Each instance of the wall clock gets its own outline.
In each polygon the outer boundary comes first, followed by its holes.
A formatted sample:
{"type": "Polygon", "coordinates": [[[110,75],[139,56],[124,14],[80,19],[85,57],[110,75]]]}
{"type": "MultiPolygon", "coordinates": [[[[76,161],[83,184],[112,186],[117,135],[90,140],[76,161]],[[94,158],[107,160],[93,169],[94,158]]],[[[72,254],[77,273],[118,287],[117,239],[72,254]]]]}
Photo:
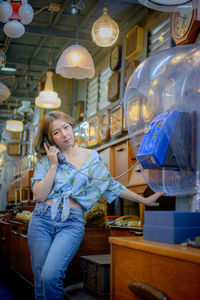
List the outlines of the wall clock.
{"type": "Polygon", "coordinates": [[[82,147],[87,147],[88,145],[89,128],[89,124],[86,120],[84,123],[83,121],[80,125],[79,134],[79,146],[82,147]]]}
{"type": "Polygon", "coordinates": [[[133,60],[135,58],[140,55],[143,49],[143,43],[144,31],[143,27],[136,25],[130,29],[127,33],[126,35],[125,50],[125,58],[129,60],[133,60]]]}
{"type": "Polygon", "coordinates": [[[96,116],[92,117],[92,118],[88,120],[89,126],[89,132],[88,145],[89,147],[100,144],[101,140],[100,135],[100,121],[99,116],[96,116]]]}
{"type": "Polygon", "coordinates": [[[126,65],[125,72],[125,85],[129,84],[128,83],[129,79],[131,76],[133,72],[140,63],[139,61],[133,60],[131,61],[126,65]]]}
{"type": "Polygon", "coordinates": [[[111,137],[114,137],[120,135],[123,131],[123,115],[122,104],[118,105],[111,110],[111,137]]]}
{"type": "Polygon", "coordinates": [[[184,8],[171,14],[171,35],[176,45],[191,43],[195,42],[200,30],[200,22],[197,18],[198,13],[198,9],[193,9],[192,6],[190,7],[184,8]]]}
{"type": "Polygon", "coordinates": [[[114,101],[118,99],[119,97],[120,81],[120,72],[118,71],[114,73],[113,73],[109,79],[108,86],[108,100],[110,101],[114,101]]]}
{"type": "Polygon", "coordinates": [[[138,96],[132,97],[134,98],[129,99],[127,108],[128,120],[128,124],[126,124],[130,127],[135,126],[139,120],[140,114],[140,97],[138,96]]]}
{"type": "Polygon", "coordinates": [[[111,52],[110,57],[110,67],[112,71],[115,71],[121,68],[121,59],[122,51],[122,47],[118,45],[119,46],[114,47],[111,52]]]}
{"type": "Polygon", "coordinates": [[[80,132],[79,134],[80,129],[78,125],[74,127],[74,132],[75,142],[74,140],[75,146],[80,146],[80,132]]]}
{"type": "Polygon", "coordinates": [[[100,134],[101,140],[105,141],[109,139],[110,139],[110,114],[111,110],[109,109],[107,109],[103,111],[100,117],[100,134]]]}

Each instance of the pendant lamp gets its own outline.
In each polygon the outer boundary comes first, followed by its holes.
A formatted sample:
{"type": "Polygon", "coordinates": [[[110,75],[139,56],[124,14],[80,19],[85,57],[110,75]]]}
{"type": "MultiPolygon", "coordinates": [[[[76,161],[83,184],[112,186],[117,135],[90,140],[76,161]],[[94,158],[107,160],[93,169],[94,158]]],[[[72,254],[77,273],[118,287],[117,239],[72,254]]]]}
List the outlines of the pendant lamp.
{"type": "Polygon", "coordinates": [[[7,131],[16,132],[22,132],[23,130],[23,123],[22,121],[14,120],[10,120],[6,121],[6,129],[7,131]]]}
{"type": "Polygon", "coordinates": [[[94,65],[93,60],[87,49],[82,46],[77,44],[78,45],[73,45],[64,50],[57,63],[56,69],[56,73],[61,75],[62,77],[67,78],[83,79],[88,78],[93,78],[95,74],[94,65]]]}
{"type": "Polygon", "coordinates": [[[61,76],[65,78],[84,79],[89,78],[93,78],[95,74],[94,63],[92,57],[85,47],[82,46],[78,44],[78,37],[79,17],[79,13],[78,15],[78,20],[76,36],[76,44],[71,46],[64,50],[59,59],[56,66],[56,73],[61,75],[61,76]]]}
{"type": "Polygon", "coordinates": [[[28,24],[33,20],[34,14],[32,7],[28,4],[26,0],[12,1],[8,0],[6,1],[2,1],[0,4],[0,21],[4,23],[6,23],[3,28],[4,33],[9,37],[12,38],[17,38],[21,37],[24,33],[25,32],[25,28],[23,24],[27,25],[28,24]]]}
{"type": "Polygon", "coordinates": [[[39,108],[54,109],[60,107],[61,103],[61,99],[59,98],[57,93],[53,90],[53,83],[52,81],[53,73],[50,71],[47,72],[47,77],[44,90],[40,92],[38,97],[36,97],[35,102],[36,106],[41,107],[39,108]]]}
{"type": "Polygon", "coordinates": [[[6,85],[0,82],[0,103],[7,99],[10,95],[11,93],[10,91],[6,85]]]}
{"type": "Polygon", "coordinates": [[[98,19],[94,22],[91,33],[92,37],[92,41],[93,40],[95,44],[101,47],[109,47],[113,45],[117,40],[119,33],[119,29],[118,25],[108,14],[108,8],[105,6],[103,10],[103,15],[98,19]]]}

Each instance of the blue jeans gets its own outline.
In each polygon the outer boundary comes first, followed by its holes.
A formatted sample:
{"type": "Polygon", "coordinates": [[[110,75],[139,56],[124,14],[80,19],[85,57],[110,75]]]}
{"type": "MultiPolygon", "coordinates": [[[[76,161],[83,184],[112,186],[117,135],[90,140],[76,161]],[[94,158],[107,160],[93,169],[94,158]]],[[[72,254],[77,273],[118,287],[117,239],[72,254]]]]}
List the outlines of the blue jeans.
{"type": "Polygon", "coordinates": [[[69,217],[65,221],[61,221],[62,207],[59,208],[55,219],[51,220],[51,206],[44,203],[37,202],[28,227],[28,242],[30,250],[31,263],[34,276],[35,294],[35,300],[64,300],[64,287],[63,283],[65,276],[65,272],[69,264],[79,247],[84,234],[84,214],[81,208],[71,208],[69,217]]]}

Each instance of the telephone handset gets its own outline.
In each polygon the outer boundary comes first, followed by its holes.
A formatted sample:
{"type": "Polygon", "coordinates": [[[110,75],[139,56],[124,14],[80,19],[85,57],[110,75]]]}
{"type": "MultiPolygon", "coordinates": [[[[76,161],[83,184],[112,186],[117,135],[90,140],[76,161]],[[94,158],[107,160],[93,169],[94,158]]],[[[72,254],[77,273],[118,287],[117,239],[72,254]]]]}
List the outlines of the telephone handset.
{"type": "MultiPolygon", "coordinates": [[[[58,153],[57,157],[58,156],[59,163],[64,164],[62,163],[66,163],[67,165],[66,159],[62,153],[58,153]]],[[[51,147],[51,145],[47,138],[45,136],[44,141],[49,149],[50,145],[51,147]]]]}
{"type": "MultiPolygon", "coordinates": [[[[109,181],[115,179],[117,179],[123,176],[132,170],[138,163],[137,161],[130,169],[116,177],[114,177],[106,179],[99,178],[93,177],[84,173],[79,170],[74,166],[73,165],[68,163],[66,159],[62,153],[58,153],[58,159],[60,164],[66,164],[81,174],[91,179],[93,179],[103,181],[109,181]]],[[[50,145],[51,147],[51,145],[47,138],[45,136],[44,141],[49,149],[50,145]]]]}

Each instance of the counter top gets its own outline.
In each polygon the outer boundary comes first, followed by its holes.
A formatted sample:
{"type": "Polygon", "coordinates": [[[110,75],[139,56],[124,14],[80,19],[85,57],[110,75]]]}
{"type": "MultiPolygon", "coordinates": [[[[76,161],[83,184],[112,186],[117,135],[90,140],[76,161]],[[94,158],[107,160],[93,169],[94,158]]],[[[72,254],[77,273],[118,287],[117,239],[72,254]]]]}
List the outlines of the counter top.
{"type": "Polygon", "coordinates": [[[116,245],[142,251],[144,252],[153,253],[159,255],[175,258],[186,261],[200,264],[200,249],[196,248],[193,248],[185,245],[179,244],[171,244],[152,241],[148,240],[144,240],[143,237],[109,237],[109,243],[113,245],[116,245]]]}

